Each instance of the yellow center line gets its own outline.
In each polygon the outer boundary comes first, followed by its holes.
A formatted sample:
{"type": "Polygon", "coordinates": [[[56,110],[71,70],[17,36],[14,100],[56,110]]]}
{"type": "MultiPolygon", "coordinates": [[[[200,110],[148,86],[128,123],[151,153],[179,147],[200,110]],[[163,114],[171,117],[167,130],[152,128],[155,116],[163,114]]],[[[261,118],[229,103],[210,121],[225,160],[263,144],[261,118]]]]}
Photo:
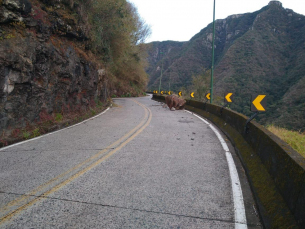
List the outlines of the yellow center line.
{"type": "Polygon", "coordinates": [[[23,202],[30,198],[34,196],[40,191],[41,191],[48,186],[57,181],[61,178],[74,171],[80,168],[84,165],[91,162],[92,161],[106,152],[113,148],[118,144],[128,137],[143,125],[147,117],[147,112],[145,108],[145,114],[143,119],[140,124],[139,124],[121,138],[116,141],[107,147],[103,150],[92,156],[86,160],[67,171],[50,180],[44,184],[41,185],[36,188],[29,193],[25,194],[18,198],[12,201],[2,208],[1,207],[0,212],[7,211],[8,209],[17,205],[21,202],[23,202]]]}
{"type": "Polygon", "coordinates": [[[106,148],[106,149],[101,151],[97,154],[64,173],[52,179],[48,182],[40,186],[34,190],[29,194],[23,195],[19,200],[15,200],[11,202],[0,210],[15,206],[22,201],[23,201],[32,197],[39,191],[63,177],[69,173],[79,168],[83,165],[87,163],[92,161],[106,152],[113,147],[114,149],[104,156],[73,175],[73,174],[65,180],[60,183],[29,202],[24,204],[13,211],[0,218],[0,224],[5,223],[3,222],[10,220],[14,216],[21,212],[23,210],[32,205],[41,199],[46,197],[55,192],[59,189],[71,182],[85,173],[98,165],[107,159],[122,148],[132,140],[144,130],[149,124],[152,118],[152,115],[150,109],[146,107],[142,104],[137,101],[132,99],[136,103],[142,107],[145,111],[145,115],[143,119],[140,124],[126,134],[121,138],[106,148]],[[148,114],[148,119],[146,118],[148,114]]]}

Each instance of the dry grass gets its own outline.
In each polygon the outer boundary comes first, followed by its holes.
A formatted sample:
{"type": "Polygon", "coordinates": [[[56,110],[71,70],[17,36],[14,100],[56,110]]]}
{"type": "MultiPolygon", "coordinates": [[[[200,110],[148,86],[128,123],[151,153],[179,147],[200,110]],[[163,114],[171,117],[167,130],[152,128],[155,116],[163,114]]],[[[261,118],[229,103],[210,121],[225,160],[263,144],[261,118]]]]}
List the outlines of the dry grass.
{"type": "Polygon", "coordinates": [[[271,125],[267,127],[267,129],[289,144],[290,146],[304,157],[305,157],[305,133],[301,133],[296,131],[292,131],[282,128],[271,125]]]}

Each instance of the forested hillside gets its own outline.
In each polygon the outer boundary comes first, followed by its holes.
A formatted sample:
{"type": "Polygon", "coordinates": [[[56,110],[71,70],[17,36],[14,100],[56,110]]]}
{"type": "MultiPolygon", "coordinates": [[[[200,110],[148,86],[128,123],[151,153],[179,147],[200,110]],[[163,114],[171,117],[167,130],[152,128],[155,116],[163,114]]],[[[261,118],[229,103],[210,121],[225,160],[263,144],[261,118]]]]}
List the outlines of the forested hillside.
{"type": "MultiPolygon", "coordinates": [[[[266,113],[259,115],[259,119],[262,124],[274,124],[291,129],[305,131],[305,16],[296,13],[289,9],[285,9],[279,1],[271,1],[267,6],[256,12],[238,15],[233,15],[225,19],[216,21],[215,58],[214,91],[215,102],[221,104],[224,92],[234,92],[234,102],[229,108],[250,116],[249,103],[251,94],[266,94],[268,106],[266,113]]],[[[204,90],[208,90],[209,76],[205,72],[211,68],[212,42],[212,23],[193,37],[190,41],[182,43],[170,42],[153,43],[149,60],[151,66],[147,71],[150,76],[148,88],[152,90],[158,89],[160,78],[161,67],[163,62],[163,69],[162,90],[168,90],[169,83],[173,90],[177,91],[182,89],[197,90],[196,78],[201,75],[206,83],[204,90]],[[172,49],[174,43],[176,48],[172,49]],[[160,55],[165,52],[165,56],[160,55]]]]}

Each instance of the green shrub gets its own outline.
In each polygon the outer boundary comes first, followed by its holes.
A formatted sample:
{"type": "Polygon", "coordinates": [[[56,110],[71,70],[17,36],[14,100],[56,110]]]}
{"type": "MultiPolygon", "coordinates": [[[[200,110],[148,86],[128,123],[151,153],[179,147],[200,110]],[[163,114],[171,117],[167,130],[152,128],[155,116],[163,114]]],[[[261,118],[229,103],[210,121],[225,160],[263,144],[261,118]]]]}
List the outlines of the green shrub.
{"type": "Polygon", "coordinates": [[[96,97],[95,102],[96,106],[99,108],[103,107],[103,103],[98,99],[96,97]]]}
{"type": "Polygon", "coordinates": [[[29,139],[30,137],[30,133],[26,131],[22,131],[24,132],[22,133],[23,135],[24,140],[25,139],[29,139]]]}
{"type": "Polygon", "coordinates": [[[92,116],[96,115],[96,111],[94,109],[90,108],[90,111],[92,116]]]}
{"type": "Polygon", "coordinates": [[[32,135],[33,133],[33,137],[35,137],[40,136],[40,132],[39,128],[35,128],[37,129],[34,129],[32,135]]]}
{"type": "Polygon", "coordinates": [[[55,116],[55,120],[56,122],[60,122],[64,119],[63,118],[62,114],[58,113],[56,113],[55,116]]]}

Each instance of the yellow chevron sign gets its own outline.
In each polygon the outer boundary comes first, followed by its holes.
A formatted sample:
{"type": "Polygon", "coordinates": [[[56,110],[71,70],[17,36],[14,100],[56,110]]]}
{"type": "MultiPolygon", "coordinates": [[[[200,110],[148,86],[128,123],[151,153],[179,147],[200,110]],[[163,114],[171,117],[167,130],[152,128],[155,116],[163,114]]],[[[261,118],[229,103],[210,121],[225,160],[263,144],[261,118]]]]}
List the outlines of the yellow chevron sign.
{"type": "Polygon", "coordinates": [[[182,92],[180,90],[178,94],[181,98],[182,95],[182,92]]]}
{"type": "Polygon", "coordinates": [[[210,93],[208,93],[205,95],[208,100],[210,100],[210,93]]]}
{"type": "Polygon", "coordinates": [[[230,98],[233,94],[234,93],[229,93],[225,96],[225,100],[230,103],[232,102],[231,98],[230,98]]]}
{"type": "Polygon", "coordinates": [[[257,112],[257,111],[261,112],[266,111],[265,109],[266,105],[266,101],[265,99],[266,95],[259,95],[255,96],[252,96],[251,103],[251,111],[253,111],[257,112]]]}
{"type": "Polygon", "coordinates": [[[164,93],[162,90],[161,92],[162,96],[164,93]]]}
{"type": "Polygon", "coordinates": [[[173,93],[170,91],[168,91],[168,95],[171,95],[173,93]]]}
{"type": "Polygon", "coordinates": [[[194,93],[193,91],[190,95],[193,99],[194,97],[194,93]]]}

